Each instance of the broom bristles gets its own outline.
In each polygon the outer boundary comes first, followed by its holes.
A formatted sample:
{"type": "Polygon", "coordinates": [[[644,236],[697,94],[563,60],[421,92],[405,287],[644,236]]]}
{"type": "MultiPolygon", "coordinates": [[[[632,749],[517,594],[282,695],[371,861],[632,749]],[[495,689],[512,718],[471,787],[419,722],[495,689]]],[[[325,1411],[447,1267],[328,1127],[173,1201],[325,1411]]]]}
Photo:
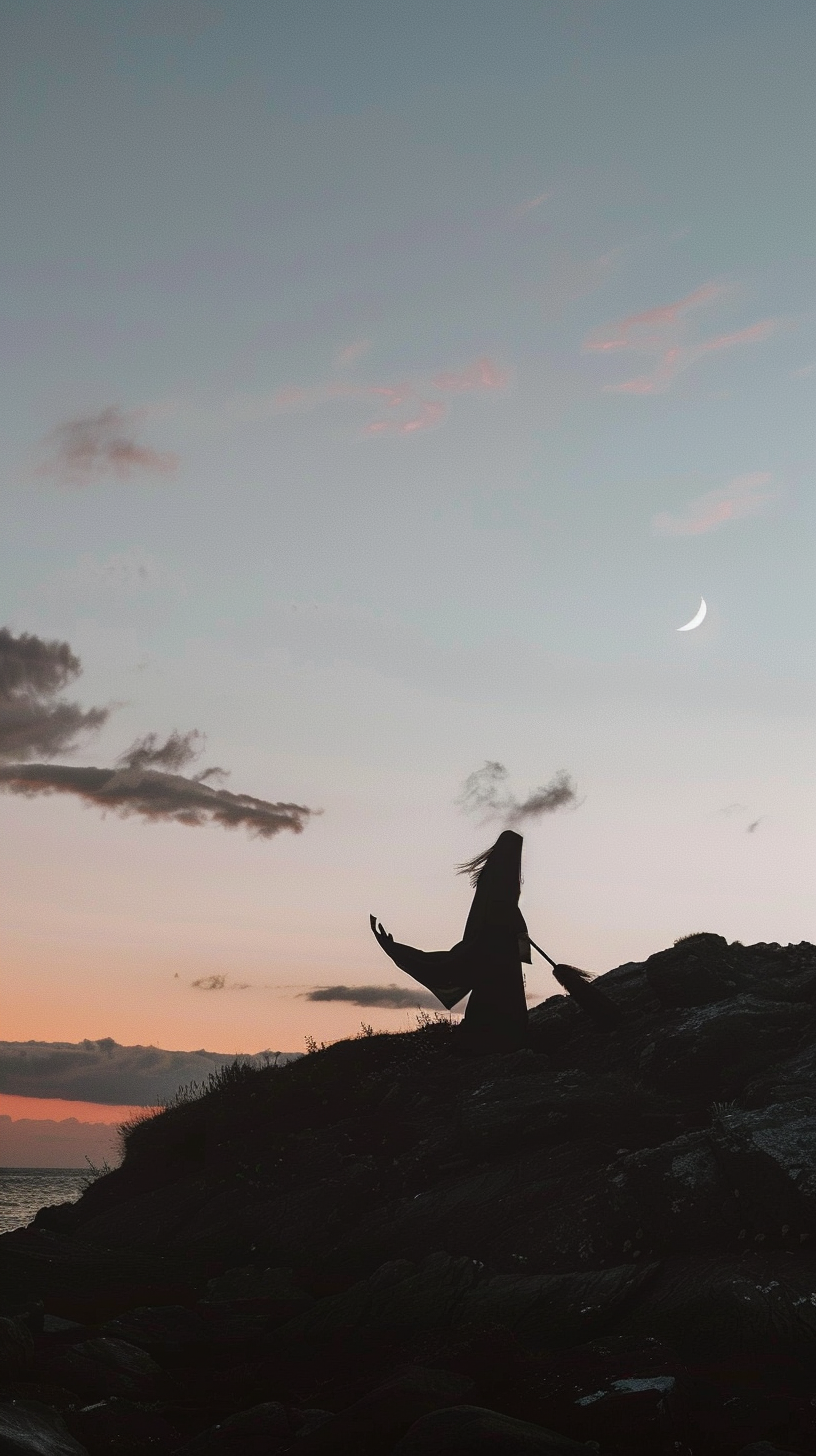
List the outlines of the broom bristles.
{"type": "Polygon", "coordinates": [[[560,963],[553,968],[553,976],[563,988],[591,1018],[600,1024],[610,1026],[620,1021],[622,1014],[620,1010],[600,988],[594,984],[594,979],[587,971],[560,963]]]}

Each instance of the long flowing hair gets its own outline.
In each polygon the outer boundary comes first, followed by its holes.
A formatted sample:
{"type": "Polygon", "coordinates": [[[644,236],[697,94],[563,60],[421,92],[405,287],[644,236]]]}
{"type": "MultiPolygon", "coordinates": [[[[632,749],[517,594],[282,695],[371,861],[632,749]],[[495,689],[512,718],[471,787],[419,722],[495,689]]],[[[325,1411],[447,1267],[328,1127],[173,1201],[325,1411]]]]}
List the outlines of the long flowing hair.
{"type": "Polygon", "coordinates": [[[473,887],[477,885],[483,867],[495,848],[494,844],[470,860],[456,866],[456,873],[461,874],[467,874],[473,887]]]}

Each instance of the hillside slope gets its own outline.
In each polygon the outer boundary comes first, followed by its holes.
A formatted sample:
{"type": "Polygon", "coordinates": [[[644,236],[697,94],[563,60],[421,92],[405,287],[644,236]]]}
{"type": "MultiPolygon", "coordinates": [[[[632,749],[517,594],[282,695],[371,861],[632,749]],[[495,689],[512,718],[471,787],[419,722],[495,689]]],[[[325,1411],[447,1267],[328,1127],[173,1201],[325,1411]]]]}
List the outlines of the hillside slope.
{"type": "MultiPolygon", "coordinates": [[[[386,1397],[414,1418],[440,1406],[476,1403],[612,1451],[727,1453],[762,1437],[793,1451],[816,1451],[816,1253],[816,946],[730,945],[717,936],[700,936],[601,978],[623,1015],[615,1029],[599,1029],[568,997],[553,997],[531,1013],[531,1046],[512,1055],[462,1056],[455,1029],[441,1021],[408,1034],[343,1041],[279,1068],[238,1068],[215,1079],[209,1092],[130,1129],[122,1167],[92,1185],[78,1204],[42,1212],[31,1228],[0,1239],[0,1269],[10,1314],[39,1297],[52,1314],[80,1321],[80,1332],[44,1335],[25,1373],[29,1394],[50,1374],[70,1396],[116,1395],[109,1382],[76,1375],[76,1348],[93,1337],[119,1340],[157,1360],[155,1416],[167,1426],[154,1448],[168,1450],[229,1413],[279,1401],[290,1426],[256,1449],[347,1450],[351,1437],[339,1414],[304,1433],[304,1408],[346,1411],[395,1378],[403,1395],[386,1397]]],[[[387,1453],[412,1421],[402,1420],[354,1427],[357,1449],[387,1453]]],[[[89,1451],[138,1448],[98,1444],[91,1418],[62,1397],[67,1420],[89,1451]]]]}

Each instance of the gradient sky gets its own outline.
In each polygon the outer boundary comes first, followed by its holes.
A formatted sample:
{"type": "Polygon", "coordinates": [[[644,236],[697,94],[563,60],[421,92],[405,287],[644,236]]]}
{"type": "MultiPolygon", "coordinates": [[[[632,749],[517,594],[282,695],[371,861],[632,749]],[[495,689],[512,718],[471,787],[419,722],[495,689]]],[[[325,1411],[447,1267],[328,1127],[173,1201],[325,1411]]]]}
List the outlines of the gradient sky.
{"type": "MultiPolygon", "coordinates": [[[[0,797],[0,902],[6,1039],[83,1039],[249,1051],[411,1023],[410,1014],[303,1000],[314,985],[408,982],[383,956],[367,929],[371,910],[399,937],[432,949],[458,940],[471,891],[453,867],[491,842],[501,825],[469,818],[454,804],[465,777],[488,759],[501,760],[518,795],[565,769],[577,782],[581,805],[527,826],[523,904],[533,936],[556,957],[600,972],[705,929],[746,941],[816,939],[812,700],[814,606],[814,5],[806,0],[243,0],[3,0],[0,624],[70,642],[85,671],[69,697],[117,708],[72,761],[107,766],[139,735],[199,729],[232,790],[323,809],[299,837],[119,820],[71,799],[0,797]],[[676,635],[705,596],[710,610],[698,631],[676,635]],[[220,991],[191,983],[226,975],[220,991]]],[[[553,989],[541,961],[527,977],[536,997],[553,989]]]]}

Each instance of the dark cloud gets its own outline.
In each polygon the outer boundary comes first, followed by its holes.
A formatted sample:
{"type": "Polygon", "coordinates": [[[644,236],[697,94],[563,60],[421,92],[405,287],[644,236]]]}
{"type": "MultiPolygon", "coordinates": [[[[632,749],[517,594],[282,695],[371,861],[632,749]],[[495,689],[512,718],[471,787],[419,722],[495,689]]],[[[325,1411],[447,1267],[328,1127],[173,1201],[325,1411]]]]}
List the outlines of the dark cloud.
{"type": "Polygon", "coordinates": [[[6,627],[0,629],[0,760],[27,759],[36,753],[48,757],[73,751],[77,735],[100,728],[109,716],[109,709],[95,708],[84,710],[77,704],[56,696],[81,673],[81,662],[66,642],[45,640],[27,632],[15,637],[6,627]]]}
{"type": "MultiPolygon", "coordinates": [[[[154,1047],[122,1046],[110,1038],[76,1043],[0,1042],[0,1091],[9,1094],[46,1098],[58,1098],[116,1105],[150,1106],[172,1097],[181,1085],[206,1082],[209,1073],[236,1060],[234,1055],[201,1050],[191,1052],[165,1050],[154,1047]]],[[[261,1067],[271,1059],[292,1060],[301,1053],[263,1052],[240,1059],[261,1067]]]]}
{"type": "Polygon", "coordinates": [[[469,775],[456,802],[467,812],[480,813],[487,818],[500,817],[509,825],[516,825],[529,818],[536,818],[576,802],[576,789],[569,775],[562,770],[555,774],[549,783],[531,790],[525,799],[519,800],[505,788],[509,771],[498,761],[486,761],[482,768],[469,775]]]}
{"type": "Polygon", "coordinates": [[[193,988],[206,991],[235,990],[243,990],[252,988],[250,983],[230,982],[225,974],[217,973],[194,980],[191,984],[193,988]]]}
{"type": "Polygon", "coordinates": [[[78,734],[99,728],[108,718],[110,709],[84,709],[56,695],[81,672],[81,662],[66,642],[46,641],[28,633],[16,637],[5,627],[0,632],[0,790],[30,796],[53,793],[74,794],[89,804],[118,813],[197,826],[215,822],[226,827],[242,826],[258,837],[269,838],[285,830],[301,833],[306,820],[318,811],[297,804],[273,802],[211,786],[206,780],[226,776],[225,770],[212,766],[189,778],[177,772],[200,756],[206,739],[197,729],[182,734],[175,729],[162,744],[155,732],[136,740],[112,769],[19,762],[38,754],[48,757],[73,751],[78,734]]]}
{"type": "Polygon", "coordinates": [[[384,985],[351,986],[341,985],[314,988],[302,994],[305,999],[314,1002],[342,1002],[363,1007],[378,1007],[388,1009],[412,1009],[420,1007],[440,1008],[441,1004],[436,997],[426,990],[401,988],[394,984],[384,985]]]}
{"type": "MultiPolygon", "coordinates": [[[[182,734],[174,730],[163,745],[158,743],[158,734],[152,733],[137,741],[117,760],[117,767],[136,769],[152,768],[176,770],[186,767],[200,756],[206,743],[206,735],[194,729],[182,734]]],[[[228,771],[216,766],[211,766],[192,776],[192,782],[203,783],[212,778],[220,779],[229,777],[228,771]]]]}
{"type": "Polygon", "coordinates": [[[140,411],[122,411],[116,406],[109,406],[96,414],[67,421],[57,426],[44,441],[51,453],[38,470],[38,474],[53,477],[72,485],[86,485],[97,479],[115,475],[121,479],[128,479],[135,472],[166,475],[174,472],[178,464],[178,456],[139,443],[136,438],[137,426],[144,414],[140,411]]]}
{"type": "Polygon", "coordinates": [[[202,781],[147,768],[102,768],[41,764],[15,764],[0,768],[0,789],[27,796],[58,793],[75,795],[88,804],[117,813],[123,817],[137,815],[148,820],[171,822],[194,826],[216,823],[228,828],[243,826],[254,836],[267,839],[285,830],[300,834],[308,818],[318,812],[305,806],[289,803],[275,803],[251,796],[214,788],[202,781]]]}

